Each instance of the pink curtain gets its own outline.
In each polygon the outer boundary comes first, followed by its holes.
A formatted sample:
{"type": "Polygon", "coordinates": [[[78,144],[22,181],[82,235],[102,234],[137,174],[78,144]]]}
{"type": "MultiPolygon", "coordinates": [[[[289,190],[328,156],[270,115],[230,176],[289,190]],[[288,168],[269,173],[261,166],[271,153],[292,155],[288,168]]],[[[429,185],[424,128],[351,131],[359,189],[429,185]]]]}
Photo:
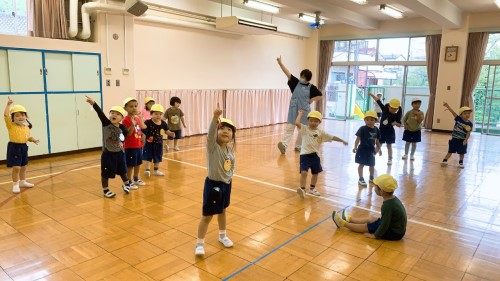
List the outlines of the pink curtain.
{"type": "Polygon", "coordinates": [[[432,129],[435,104],[435,99],[437,87],[437,83],[439,63],[441,40],[441,35],[427,35],[426,38],[426,47],[427,65],[427,69],[429,89],[429,102],[427,111],[424,118],[423,127],[428,129],[432,129]]]}

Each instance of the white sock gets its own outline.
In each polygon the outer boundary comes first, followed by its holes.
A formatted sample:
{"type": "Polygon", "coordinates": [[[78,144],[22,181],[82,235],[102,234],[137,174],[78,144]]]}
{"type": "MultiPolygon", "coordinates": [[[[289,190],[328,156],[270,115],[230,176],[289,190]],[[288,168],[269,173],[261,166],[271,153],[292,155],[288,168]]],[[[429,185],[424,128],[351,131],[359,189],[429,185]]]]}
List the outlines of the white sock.
{"type": "Polygon", "coordinates": [[[226,237],[226,230],[219,230],[219,238],[222,239],[226,237]]]}
{"type": "Polygon", "coordinates": [[[204,240],[206,239],[202,238],[204,239],[197,238],[196,244],[199,245],[204,245],[204,240]]]}
{"type": "MultiPolygon", "coordinates": [[[[13,180],[13,186],[19,186],[20,182],[19,181],[15,182],[13,180]]],[[[22,181],[21,180],[21,182],[22,182],[22,181]]]]}

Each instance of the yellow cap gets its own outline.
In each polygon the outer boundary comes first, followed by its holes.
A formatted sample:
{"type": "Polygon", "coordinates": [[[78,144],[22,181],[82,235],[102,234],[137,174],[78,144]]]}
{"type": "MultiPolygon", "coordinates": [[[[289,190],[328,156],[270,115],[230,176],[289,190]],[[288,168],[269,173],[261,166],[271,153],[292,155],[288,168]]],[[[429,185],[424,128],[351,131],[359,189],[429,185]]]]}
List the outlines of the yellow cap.
{"type": "Polygon", "coordinates": [[[146,97],[144,101],[144,104],[146,104],[150,102],[155,102],[155,100],[151,97],[146,97]]]}
{"type": "Polygon", "coordinates": [[[18,112],[22,112],[26,113],[27,112],[25,107],[20,105],[15,105],[10,108],[10,114],[12,114],[18,112]]]}
{"type": "Polygon", "coordinates": [[[123,107],[125,107],[127,104],[128,103],[132,101],[137,101],[137,100],[136,98],[128,97],[130,98],[126,98],[123,103],[123,107]]]}
{"type": "Polygon", "coordinates": [[[387,174],[382,174],[373,180],[373,183],[379,187],[382,190],[386,192],[393,192],[396,188],[397,190],[398,186],[397,182],[391,175],[387,174]]]}
{"type": "Polygon", "coordinates": [[[320,120],[321,122],[322,120],[322,114],[318,111],[313,110],[313,112],[312,110],[309,114],[308,112],[307,118],[315,118],[320,120]]]}
{"type": "Polygon", "coordinates": [[[162,105],[158,104],[155,104],[151,107],[150,112],[159,112],[163,113],[164,111],[164,109],[162,105]]]}
{"type": "Polygon", "coordinates": [[[375,111],[371,110],[367,111],[366,112],[364,118],[371,117],[377,119],[378,119],[377,113],[375,111]]]}
{"type": "Polygon", "coordinates": [[[114,106],[109,110],[111,111],[115,111],[121,114],[123,118],[124,117],[127,116],[127,112],[125,111],[123,107],[119,106],[114,106]]]}
{"type": "Polygon", "coordinates": [[[471,111],[473,110],[469,107],[465,106],[463,107],[461,107],[458,111],[458,115],[460,115],[465,111],[471,111]]]}
{"type": "Polygon", "coordinates": [[[220,117],[220,122],[221,124],[224,123],[230,126],[230,128],[231,126],[234,132],[236,130],[236,128],[231,120],[229,119],[224,118],[220,117]]]}
{"type": "Polygon", "coordinates": [[[398,109],[400,105],[400,100],[393,98],[395,99],[391,99],[389,102],[389,106],[393,108],[398,109]]]}

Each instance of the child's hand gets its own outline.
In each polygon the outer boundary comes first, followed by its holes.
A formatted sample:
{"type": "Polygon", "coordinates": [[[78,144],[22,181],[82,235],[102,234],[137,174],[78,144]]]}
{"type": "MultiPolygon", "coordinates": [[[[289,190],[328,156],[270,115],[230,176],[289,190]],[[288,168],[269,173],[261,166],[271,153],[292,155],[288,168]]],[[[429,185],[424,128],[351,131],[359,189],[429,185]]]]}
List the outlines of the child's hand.
{"type": "Polygon", "coordinates": [[[280,55],[277,59],[278,64],[282,65],[280,64],[282,64],[282,60],[280,55]]]}
{"type": "Polygon", "coordinates": [[[183,125],[183,128],[186,129],[187,128],[186,125],[183,125]]]}
{"type": "Polygon", "coordinates": [[[167,130],[166,134],[171,137],[175,137],[175,133],[171,131],[167,130]]]}
{"type": "Polygon", "coordinates": [[[37,139],[33,137],[32,138],[31,136],[30,141],[36,144],[40,143],[39,142],[39,139],[37,139]]]}
{"type": "Polygon", "coordinates": [[[84,96],[88,99],[85,101],[91,105],[95,104],[95,102],[91,97],[87,96],[84,96]]]}
{"type": "Polygon", "coordinates": [[[220,108],[219,102],[218,104],[217,102],[217,107],[214,111],[214,117],[218,119],[222,114],[223,111],[220,108]]]}
{"type": "Polygon", "coordinates": [[[9,97],[8,96],[7,106],[9,106],[13,104],[13,100],[9,97]]]}
{"type": "Polygon", "coordinates": [[[299,109],[298,114],[303,114],[304,113],[304,109],[299,109]]]}
{"type": "Polygon", "coordinates": [[[143,117],[142,112],[139,112],[138,111],[137,116],[142,122],[144,118],[143,117]]]}
{"type": "Polygon", "coordinates": [[[352,153],[357,153],[357,149],[358,150],[355,146],[355,149],[354,147],[352,151],[354,152],[352,153]]]}
{"type": "Polygon", "coordinates": [[[375,234],[368,233],[364,233],[364,236],[367,238],[375,239],[377,238],[373,235],[375,234]]]}
{"type": "Polygon", "coordinates": [[[463,146],[466,146],[468,142],[468,141],[466,138],[463,142],[463,146]]]}
{"type": "Polygon", "coordinates": [[[342,139],[342,143],[346,146],[348,145],[348,142],[343,140],[342,139]]]}
{"type": "Polygon", "coordinates": [[[443,106],[448,107],[449,106],[447,102],[443,102],[443,106]]]}
{"type": "Polygon", "coordinates": [[[402,125],[399,123],[394,121],[392,124],[394,126],[400,127],[402,125]]]}

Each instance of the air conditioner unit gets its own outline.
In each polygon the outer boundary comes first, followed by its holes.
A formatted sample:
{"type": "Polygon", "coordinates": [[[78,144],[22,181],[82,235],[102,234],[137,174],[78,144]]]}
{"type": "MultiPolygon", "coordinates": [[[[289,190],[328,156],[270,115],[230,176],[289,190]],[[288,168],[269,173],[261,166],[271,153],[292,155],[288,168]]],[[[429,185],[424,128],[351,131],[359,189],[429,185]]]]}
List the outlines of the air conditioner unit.
{"type": "Polygon", "coordinates": [[[268,23],[247,19],[241,18],[234,16],[229,16],[227,17],[220,17],[216,18],[216,28],[225,30],[237,33],[252,35],[260,35],[269,34],[277,32],[277,26],[268,23]]]}

